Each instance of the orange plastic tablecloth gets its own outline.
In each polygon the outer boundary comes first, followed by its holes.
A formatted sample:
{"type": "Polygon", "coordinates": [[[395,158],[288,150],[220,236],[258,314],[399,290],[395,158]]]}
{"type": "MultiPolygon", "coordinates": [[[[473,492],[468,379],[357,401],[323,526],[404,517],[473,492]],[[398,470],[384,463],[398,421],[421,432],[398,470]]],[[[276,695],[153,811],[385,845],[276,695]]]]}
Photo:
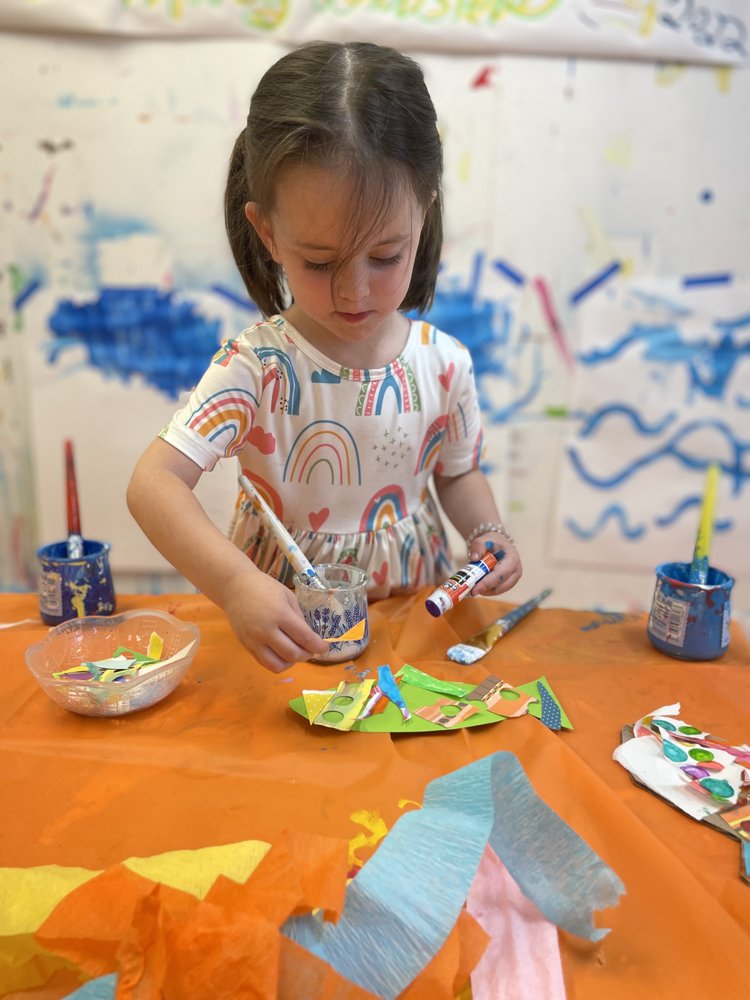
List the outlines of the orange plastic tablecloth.
{"type": "MultiPolygon", "coordinates": [[[[356,669],[389,663],[395,672],[406,661],[436,676],[478,682],[491,672],[516,685],[545,675],[576,729],[555,734],[531,716],[454,732],[407,736],[339,732],[310,725],[287,706],[305,688],[328,687],[353,674],[344,667],[298,664],[281,676],[265,671],[237,642],[222,613],[201,595],[120,596],[117,611],[155,607],[200,625],[202,641],[190,673],[170,697],[151,709],[118,719],[87,718],[68,713],[46,697],[24,666],[23,650],[45,634],[45,625],[20,625],[0,633],[0,803],[0,866],[58,865],[103,869],[126,858],[254,839],[273,842],[290,829],[349,839],[364,831],[353,815],[364,809],[391,827],[411,802],[418,804],[432,779],[500,749],[515,753],[536,791],[620,876],[628,894],[597,919],[612,932],[596,945],[559,933],[569,1000],[692,995],[732,998],[749,995],[750,887],[739,880],[739,841],[695,821],[634,784],[626,771],[610,758],[623,726],[663,705],[680,701],[682,718],[734,743],[750,742],[750,643],[736,627],[726,656],[713,662],[684,662],[659,654],[647,641],[645,616],[539,608],[471,668],[445,660],[445,649],[496,618],[509,605],[486,599],[468,600],[442,619],[430,619],[423,606],[426,593],[379,602],[370,608],[371,642],[356,669]]],[[[0,595],[0,623],[38,615],[35,595],[0,595]]]]}

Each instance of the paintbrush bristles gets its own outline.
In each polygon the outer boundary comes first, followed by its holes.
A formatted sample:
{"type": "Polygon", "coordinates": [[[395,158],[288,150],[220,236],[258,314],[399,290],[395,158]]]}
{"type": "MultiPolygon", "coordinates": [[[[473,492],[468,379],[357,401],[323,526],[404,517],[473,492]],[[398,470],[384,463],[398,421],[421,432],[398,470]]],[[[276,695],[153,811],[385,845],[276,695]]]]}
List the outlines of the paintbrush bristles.
{"type": "Polygon", "coordinates": [[[709,558],[714,522],[714,515],[720,470],[718,464],[712,463],[707,470],[699,523],[690,570],[689,583],[704,584],[708,581],[709,558]]]}

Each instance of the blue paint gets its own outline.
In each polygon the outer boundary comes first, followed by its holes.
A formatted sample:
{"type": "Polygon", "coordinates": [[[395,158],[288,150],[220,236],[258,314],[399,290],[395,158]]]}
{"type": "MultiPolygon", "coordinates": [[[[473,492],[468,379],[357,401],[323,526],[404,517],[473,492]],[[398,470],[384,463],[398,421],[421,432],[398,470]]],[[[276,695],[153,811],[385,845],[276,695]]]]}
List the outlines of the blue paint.
{"type": "Polygon", "coordinates": [[[436,291],[433,305],[427,313],[409,313],[412,318],[425,320],[459,340],[470,352],[479,393],[479,402],[486,422],[498,424],[505,423],[518,411],[527,407],[540,394],[544,378],[541,349],[536,343],[531,381],[523,392],[517,393],[508,405],[498,408],[493,401],[498,398],[497,380],[508,382],[515,390],[519,381],[510,364],[512,358],[516,360],[530,344],[523,329],[513,340],[517,317],[514,295],[508,300],[491,300],[481,299],[478,292],[482,271],[485,266],[485,254],[479,253],[474,256],[470,278],[466,285],[445,281],[436,291]],[[486,379],[491,379],[492,385],[484,389],[486,379]]]}
{"type": "Polygon", "coordinates": [[[730,642],[729,626],[731,613],[730,596],[735,579],[713,567],[708,567],[706,584],[694,584],[689,582],[691,563],[674,562],[659,565],[656,570],[656,583],[647,629],[648,638],[656,648],[674,657],[689,660],[710,660],[722,656],[730,642]]]}
{"type": "Polygon", "coordinates": [[[191,389],[204,373],[208,361],[218,348],[221,331],[221,321],[204,318],[190,300],[175,301],[173,292],[150,287],[136,288],[104,288],[96,300],[81,304],[61,299],[48,322],[54,340],[48,347],[49,363],[54,363],[59,355],[74,344],[86,347],[89,364],[111,377],[127,382],[137,375],[175,400],[183,389],[191,389]]]}
{"type": "Polygon", "coordinates": [[[740,340],[740,333],[750,327],[750,312],[728,320],[716,320],[714,326],[721,335],[719,341],[705,337],[687,339],[674,324],[653,325],[636,323],[623,335],[606,348],[596,349],[577,355],[581,364],[592,366],[612,360],[632,346],[642,345],[642,359],[660,364],[683,365],[687,367],[691,395],[697,392],[714,399],[725,399],[730,379],[743,356],[750,356],[750,339],[740,340]]]}
{"type": "MultiPolygon", "coordinates": [[[[670,513],[655,517],[654,522],[658,527],[663,528],[669,527],[680,519],[684,513],[694,508],[699,507],[702,501],[702,497],[696,494],[680,501],[670,513]]],[[[714,520],[713,525],[714,532],[725,532],[730,530],[735,525],[732,519],[723,519],[721,520],[714,520]]]]}
{"type": "Polygon", "coordinates": [[[631,540],[635,540],[643,536],[647,526],[640,524],[630,527],[628,523],[626,512],[620,504],[612,504],[603,510],[594,525],[587,529],[583,527],[572,518],[567,518],[564,523],[567,529],[580,539],[588,541],[601,534],[609,521],[614,520],[619,522],[621,535],[631,540]]]}
{"type": "Polygon", "coordinates": [[[84,552],[81,558],[69,558],[67,541],[56,542],[42,547],[37,551],[40,567],[39,597],[40,615],[45,623],[53,626],[78,617],[97,615],[111,615],[115,610],[115,595],[108,555],[110,548],[109,543],[84,539],[84,552]]]}
{"type": "Polygon", "coordinates": [[[728,272],[721,273],[687,276],[683,277],[682,282],[683,287],[687,288],[710,285],[729,285],[732,281],[732,275],[728,272]]]}
{"type": "Polygon", "coordinates": [[[518,286],[524,286],[527,280],[525,276],[519,271],[515,269],[506,261],[496,258],[493,262],[493,266],[513,283],[518,286]]]}
{"type": "MultiPolygon", "coordinates": [[[[725,422],[717,420],[695,420],[686,424],[669,440],[659,447],[628,463],[618,472],[608,477],[595,476],[586,469],[577,449],[573,445],[567,449],[571,463],[580,478],[597,488],[612,489],[622,484],[639,470],[668,457],[673,458],[685,468],[704,472],[711,463],[711,458],[697,456],[689,447],[682,450],[680,445],[695,433],[703,442],[706,429],[712,429],[725,440],[712,447],[712,454],[728,453],[733,456],[732,460],[721,462],[720,467],[724,476],[731,479],[733,495],[738,495],[750,478],[750,441],[744,442],[735,437],[732,429],[725,422]]],[[[705,453],[705,444],[699,449],[705,453]]]]}
{"type": "Polygon", "coordinates": [[[19,311],[34,294],[41,288],[43,283],[40,278],[34,278],[14,297],[13,306],[14,310],[19,311]]]}
{"type": "Polygon", "coordinates": [[[589,437],[598,427],[599,423],[613,415],[621,415],[627,417],[639,432],[645,436],[655,436],[662,433],[676,418],[677,414],[673,412],[666,414],[659,422],[652,425],[647,425],[635,409],[625,404],[610,404],[602,407],[586,418],[579,432],[579,437],[589,437]]]}
{"type": "Polygon", "coordinates": [[[569,301],[572,306],[577,305],[582,299],[586,297],[616,274],[622,269],[622,263],[619,261],[614,261],[603,269],[582,285],[569,296],[569,301]]]}

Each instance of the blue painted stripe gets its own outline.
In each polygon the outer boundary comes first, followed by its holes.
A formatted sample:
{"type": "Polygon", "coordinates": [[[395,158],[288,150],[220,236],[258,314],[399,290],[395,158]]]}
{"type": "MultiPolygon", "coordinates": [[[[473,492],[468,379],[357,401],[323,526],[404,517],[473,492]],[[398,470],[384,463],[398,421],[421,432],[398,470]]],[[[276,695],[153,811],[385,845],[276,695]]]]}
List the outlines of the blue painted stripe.
{"type": "Polygon", "coordinates": [[[595,275],[582,285],[569,296],[569,301],[571,305],[576,305],[584,298],[622,269],[622,263],[619,261],[614,261],[595,275]]]}
{"type": "Polygon", "coordinates": [[[732,276],[730,272],[721,273],[687,276],[683,277],[682,284],[684,288],[712,285],[727,285],[732,283],[732,276]]]}
{"type": "Polygon", "coordinates": [[[514,268],[507,262],[501,259],[494,259],[493,266],[513,283],[519,286],[523,286],[526,282],[526,277],[519,271],[514,268]]]}

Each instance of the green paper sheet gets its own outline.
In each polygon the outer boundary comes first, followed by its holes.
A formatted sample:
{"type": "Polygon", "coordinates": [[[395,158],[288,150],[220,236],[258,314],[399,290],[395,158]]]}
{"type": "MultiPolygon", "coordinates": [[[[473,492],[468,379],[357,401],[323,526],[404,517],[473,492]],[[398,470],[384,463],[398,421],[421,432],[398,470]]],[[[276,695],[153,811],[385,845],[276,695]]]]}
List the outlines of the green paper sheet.
{"type": "MultiPolygon", "coordinates": [[[[404,720],[398,708],[390,702],[382,712],[355,723],[350,731],[365,732],[417,733],[451,732],[460,729],[500,722],[507,718],[489,711],[479,700],[470,702],[479,709],[474,715],[448,729],[414,715],[416,709],[433,704],[444,695],[402,682],[399,687],[412,714],[411,720],[404,720]]],[[[537,680],[514,686],[515,690],[538,698],[537,683],[542,682],[552,698],[560,707],[562,726],[566,729],[573,730],[572,724],[544,676],[537,680]]],[[[308,718],[302,696],[290,700],[290,707],[301,717],[308,718]]],[[[541,706],[538,701],[529,706],[528,714],[541,719],[541,706]]],[[[462,684],[464,696],[476,687],[475,683],[462,684]]]]}

